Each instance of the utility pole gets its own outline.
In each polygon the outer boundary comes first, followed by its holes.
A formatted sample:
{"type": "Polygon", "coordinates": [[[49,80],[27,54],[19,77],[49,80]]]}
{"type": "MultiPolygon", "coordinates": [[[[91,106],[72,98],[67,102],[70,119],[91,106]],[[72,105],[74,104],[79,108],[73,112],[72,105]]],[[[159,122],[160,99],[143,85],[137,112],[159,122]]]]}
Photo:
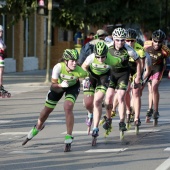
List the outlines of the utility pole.
{"type": "Polygon", "coordinates": [[[51,81],[50,78],[50,68],[51,52],[51,29],[52,13],[52,0],[48,0],[48,23],[47,38],[47,59],[46,72],[46,76],[45,83],[49,83],[51,81]]]}

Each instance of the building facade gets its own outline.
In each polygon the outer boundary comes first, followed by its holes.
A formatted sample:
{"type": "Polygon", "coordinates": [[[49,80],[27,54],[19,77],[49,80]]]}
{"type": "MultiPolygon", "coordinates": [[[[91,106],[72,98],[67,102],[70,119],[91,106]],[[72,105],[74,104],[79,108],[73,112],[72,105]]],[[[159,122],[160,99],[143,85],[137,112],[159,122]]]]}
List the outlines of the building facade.
{"type": "MultiPolygon", "coordinates": [[[[3,37],[4,41],[7,46],[7,58],[5,58],[5,72],[18,72],[41,69],[46,69],[47,53],[47,17],[38,15],[35,13],[24,21],[22,19],[14,25],[12,26],[9,25],[11,18],[5,15],[0,16],[0,23],[4,28],[4,32],[3,37]]],[[[52,38],[51,46],[50,69],[57,63],[59,58],[61,58],[63,53],[64,49],[69,48],[74,48],[73,35],[71,31],[66,32],[59,28],[56,27],[52,29],[52,35],[51,40],[52,38]]]]}

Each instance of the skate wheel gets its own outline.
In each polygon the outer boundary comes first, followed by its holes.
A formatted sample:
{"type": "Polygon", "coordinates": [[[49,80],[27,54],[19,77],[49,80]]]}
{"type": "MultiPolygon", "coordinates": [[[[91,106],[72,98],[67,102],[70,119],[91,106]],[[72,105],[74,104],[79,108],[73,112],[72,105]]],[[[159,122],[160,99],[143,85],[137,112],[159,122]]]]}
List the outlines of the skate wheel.
{"type": "Polygon", "coordinates": [[[135,126],[135,131],[137,136],[139,133],[139,126],[135,126]]]}
{"type": "Polygon", "coordinates": [[[8,93],[7,96],[9,99],[11,97],[11,93],[8,93]]]}
{"type": "Polygon", "coordinates": [[[124,131],[120,131],[120,140],[122,141],[124,138],[124,131]]]}
{"type": "Polygon", "coordinates": [[[158,122],[158,119],[154,119],[153,124],[153,126],[157,126],[158,122]]]}
{"type": "Polygon", "coordinates": [[[92,146],[96,146],[97,137],[93,137],[92,140],[92,146]]]}
{"type": "Polygon", "coordinates": [[[21,144],[24,145],[31,139],[26,138],[24,142],[21,144]]]}
{"type": "Polygon", "coordinates": [[[64,152],[70,152],[71,150],[71,142],[70,144],[66,144],[65,147],[64,152]]]}

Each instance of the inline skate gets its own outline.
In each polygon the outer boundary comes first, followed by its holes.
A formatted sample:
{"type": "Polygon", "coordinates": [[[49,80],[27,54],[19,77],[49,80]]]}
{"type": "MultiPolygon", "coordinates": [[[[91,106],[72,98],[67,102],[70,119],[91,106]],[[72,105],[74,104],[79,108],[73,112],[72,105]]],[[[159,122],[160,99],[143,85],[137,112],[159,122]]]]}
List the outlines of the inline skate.
{"type": "Polygon", "coordinates": [[[124,131],[126,131],[127,130],[126,125],[124,122],[120,122],[119,125],[120,136],[120,140],[123,140],[124,138],[124,131]]]}
{"type": "Polygon", "coordinates": [[[65,136],[65,142],[64,140],[65,145],[64,152],[70,152],[71,150],[71,144],[73,141],[74,137],[68,134],[65,136]]]}
{"type": "Polygon", "coordinates": [[[135,128],[135,132],[137,136],[139,133],[139,127],[141,124],[141,123],[140,119],[139,119],[134,122],[135,128]]]}
{"type": "Polygon", "coordinates": [[[92,134],[92,146],[96,146],[97,137],[99,136],[99,129],[98,128],[94,128],[92,134]]]}
{"type": "Polygon", "coordinates": [[[112,130],[112,118],[109,118],[105,117],[105,123],[103,125],[104,130],[105,128],[105,132],[104,136],[107,137],[110,133],[112,130]]]}
{"type": "Polygon", "coordinates": [[[42,128],[43,130],[45,126],[44,124],[41,129],[41,131],[40,129],[39,131],[36,127],[36,125],[35,125],[28,134],[26,139],[25,140],[22,144],[23,145],[24,145],[29,141],[35,136],[39,133],[40,130],[41,132],[42,128]]]}
{"type": "Polygon", "coordinates": [[[153,120],[154,118],[153,122],[153,126],[157,126],[158,123],[159,113],[158,111],[154,111],[153,114],[153,120]]]}
{"type": "MultiPolygon", "coordinates": [[[[103,118],[104,119],[100,120],[99,125],[100,125],[104,124],[106,116],[107,115],[103,116],[103,118]]],[[[112,111],[111,114],[111,118],[115,117],[116,115],[116,111],[112,111]]]]}
{"type": "Polygon", "coordinates": [[[6,97],[10,98],[11,97],[11,93],[10,93],[4,89],[4,88],[1,84],[0,91],[0,97],[5,98],[6,97]]]}
{"type": "Polygon", "coordinates": [[[86,118],[86,124],[88,128],[87,129],[88,136],[90,134],[92,122],[93,122],[93,114],[88,114],[88,116],[86,118]]]}
{"type": "Polygon", "coordinates": [[[148,109],[150,110],[147,110],[145,122],[148,123],[150,123],[150,119],[151,119],[153,113],[153,109],[148,109]]]}

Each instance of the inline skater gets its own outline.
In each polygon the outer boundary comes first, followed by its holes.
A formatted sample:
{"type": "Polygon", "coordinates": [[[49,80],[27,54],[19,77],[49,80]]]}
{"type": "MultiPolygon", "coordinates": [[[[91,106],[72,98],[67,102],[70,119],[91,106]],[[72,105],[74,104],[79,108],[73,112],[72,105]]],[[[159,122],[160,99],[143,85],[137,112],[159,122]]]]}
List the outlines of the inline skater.
{"type": "MultiPolygon", "coordinates": [[[[103,42],[98,42],[94,47],[94,53],[88,56],[82,65],[82,68],[87,71],[88,71],[90,76],[89,75],[90,86],[86,88],[83,89],[84,93],[84,102],[85,106],[88,111],[88,116],[86,120],[87,127],[91,127],[92,123],[92,120],[94,120],[94,126],[92,134],[93,139],[92,141],[92,145],[95,145],[99,130],[98,125],[99,125],[99,121],[102,113],[102,102],[106,92],[108,86],[110,73],[110,66],[108,65],[114,65],[121,62],[122,61],[118,58],[117,58],[110,56],[107,57],[108,48],[106,44],[103,42]]],[[[88,128],[88,133],[90,132],[90,128],[88,128]]]]}
{"type": "Polygon", "coordinates": [[[6,97],[10,97],[11,95],[9,92],[4,89],[3,82],[3,78],[5,63],[4,61],[5,55],[6,46],[2,38],[3,32],[3,28],[1,24],[0,27],[0,96],[4,97],[2,98],[6,97]]]}
{"type": "Polygon", "coordinates": [[[152,66],[151,75],[149,79],[148,87],[149,93],[149,108],[146,115],[146,122],[150,122],[150,119],[152,116],[153,113],[153,118],[154,120],[153,125],[156,126],[158,122],[159,114],[159,109],[158,111],[159,104],[159,100],[160,96],[159,91],[159,87],[162,77],[164,71],[166,67],[166,59],[170,54],[170,50],[167,46],[163,45],[164,41],[166,37],[165,33],[161,30],[160,29],[155,31],[152,34],[152,41],[145,41],[144,46],[144,47],[147,53],[148,52],[151,57],[152,61],[152,66]],[[153,109],[152,107],[153,104],[153,109]]]}
{"type": "MultiPolygon", "coordinates": [[[[134,123],[136,127],[136,132],[138,135],[139,127],[141,124],[140,118],[141,100],[141,83],[137,84],[136,84],[134,80],[135,80],[137,68],[137,64],[131,56],[129,59],[130,73],[130,75],[128,87],[125,97],[126,101],[126,105],[127,121],[127,125],[129,125],[131,124],[129,123],[134,121],[134,123]],[[132,96],[130,96],[130,92],[132,89],[132,96]]],[[[141,72],[143,72],[143,70],[145,59],[145,53],[144,49],[141,45],[136,42],[136,39],[137,35],[136,30],[129,28],[128,30],[127,28],[126,43],[130,46],[136,51],[140,58],[141,62],[141,72]]],[[[130,128],[128,126],[126,127],[130,128]]]]}
{"type": "Polygon", "coordinates": [[[111,118],[111,113],[113,105],[113,99],[115,91],[115,88],[117,91],[119,107],[118,110],[119,110],[120,124],[119,122],[120,138],[123,139],[124,137],[124,131],[126,131],[125,116],[125,95],[128,85],[128,81],[130,73],[130,67],[128,63],[129,59],[129,57],[132,57],[137,64],[137,75],[135,79],[135,83],[138,84],[140,83],[141,71],[141,67],[139,57],[138,55],[133,48],[126,44],[125,45],[126,34],[126,30],[123,28],[117,27],[119,28],[114,29],[113,33],[112,34],[113,38],[113,42],[108,45],[109,46],[109,50],[108,55],[109,55],[120,58],[121,59],[121,63],[116,65],[115,67],[112,67],[111,72],[109,87],[108,87],[105,98],[106,112],[107,117],[106,121],[103,126],[106,130],[107,129],[111,128],[112,119],[111,118]]]}
{"type": "Polygon", "coordinates": [[[78,55],[78,54],[77,50],[71,49],[66,49],[63,54],[63,56],[60,62],[55,65],[52,72],[52,77],[51,81],[52,83],[49,92],[47,93],[45,105],[43,109],[40,113],[37,123],[31,130],[28,134],[26,139],[23,143],[22,145],[24,145],[35,136],[43,129],[44,125],[45,122],[49,115],[54,109],[64,94],[65,94],[64,108],[65,114],[67,131],[67,135],[65,137],[65,152],[70,151],[71,147],[71,144],[73,140],[72,131],[73,131],[74,121],[73,108],[80,91],[80,85],[79,78],[84,78],[88,76],[88,73],[81,68],[81,67],[77,65],[78,55]]]}

